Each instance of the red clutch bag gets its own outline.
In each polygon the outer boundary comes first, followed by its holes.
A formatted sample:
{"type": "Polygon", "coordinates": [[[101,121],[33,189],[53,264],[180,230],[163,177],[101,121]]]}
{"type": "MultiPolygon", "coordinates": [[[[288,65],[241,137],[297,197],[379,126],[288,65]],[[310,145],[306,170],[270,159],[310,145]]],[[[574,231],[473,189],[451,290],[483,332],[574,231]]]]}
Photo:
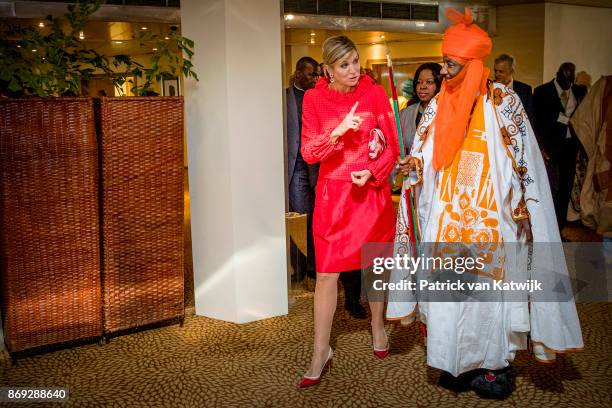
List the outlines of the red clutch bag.
{"type": "Polygon", "coordinates": [[[375,159],[380,156],[384,150],[386,146],[386,140],[384,135],[382,131],[377,128],[373,128],[370,132],[370,136],[368,144],[369,154],[370,159],[375,159]]]}

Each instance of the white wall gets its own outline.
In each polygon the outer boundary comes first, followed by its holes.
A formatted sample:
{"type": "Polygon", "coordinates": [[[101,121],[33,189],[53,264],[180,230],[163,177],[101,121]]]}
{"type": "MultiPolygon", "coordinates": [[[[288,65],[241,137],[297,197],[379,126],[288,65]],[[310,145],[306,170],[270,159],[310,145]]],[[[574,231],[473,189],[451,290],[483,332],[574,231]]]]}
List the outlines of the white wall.
{"type": "Polygon", "coordinates": [[[560,4],[546,3],[543,80],[548,81],[553,78],[560,64],[564,62],[574,62],[577,72],[586,71],[591,77],[594,83],[601,75],[612,75],[612,8],[604,8],[575,6],[560,4]]]}
{"type": "Polygon", "coordinates": [[[545,4],[529,4],[506,6],[497,6],[496,18],[497,28],[496,33],[493,37],[493,49],[490,57],[487,62],[487,66],[493,70],[493,62],[496,57],[503,53],[511,54],[516,58],[517,66],[514,76],[517,80],[536,86],[541,84],[543,80],[544,48],[544,38],[545,4]]]}
{"type": "MultiPolygon", "coordinates": [[[[309,45],[291,45],[291,59],[287,68],[288,68],[292,75],[295,70],[296,64],[299,59],[305,56],[312,56],[312,53],[309,52],[309,45]]],[[[317,59],[318,62],[323,62],[319,59],[317,59]]]]}
{"type": "Polygon", "coordinates": [[[196,314],[241,323],[288,313],[287,280],[284,215],[285,209],[284,177],[281,24],[280,2],[276,0],[182,0],[181,5],[183,35],[195,41],[194,67],[201,81],[185,80],[186,127],[187,133],[192,241],[196,314]]]}

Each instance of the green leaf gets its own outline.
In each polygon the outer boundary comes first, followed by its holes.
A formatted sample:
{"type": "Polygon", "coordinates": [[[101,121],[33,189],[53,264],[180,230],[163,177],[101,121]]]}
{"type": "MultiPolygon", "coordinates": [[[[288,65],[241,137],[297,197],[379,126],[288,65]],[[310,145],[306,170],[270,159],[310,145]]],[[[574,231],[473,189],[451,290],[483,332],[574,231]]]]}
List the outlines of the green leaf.
{"type": "Polygon", "coordinates": [[[1,38],[18,38],[22,48],[17,49],[14,42],[7,44],[0,39],[0,75],[7,90],[9,85],[20,88],[19,92],[24,95],[50,96],[55,95],[79,95],[81,79],[90,78],[95,72],[102,72],[110,77],[114,83],[125,83],[127,78],[115,76],[117,70],[124,70],[125,75],[136,78],[146,78],[140,86],[134,85],[135,93],[144,94],[152,88],[154,81],[169,75],[176,76],[180,74],[198,79],[192,69],[193,65],[190,60],[193,54],[194,42],[175,33],[168,34],[173,39],[167,42],[153,32],[137,33],[135,38],[148,48],[155,46],[158,50],[145,65],[132,60],[129,55],[106,56],[86,47],[78,38],[78,34],[86,25],[90,17],[104,2],[103,0],[82,0],[68,6],[68,10],[63,17],[46,16],[47,27],[43,31],[36,27],[25,27],[21,26],[9,27],[8,34],[0,27],[1,38]],[[38,53],[32,53],[30,49],[37,49],[38,53]]]}
{"type": "Polygon", "coordinates": [[[16,80],[15,78],[11,78],[11,80],[8,85],[8,88],[10,91],[15,93],[21,90],[22,88],[16,80]]]}

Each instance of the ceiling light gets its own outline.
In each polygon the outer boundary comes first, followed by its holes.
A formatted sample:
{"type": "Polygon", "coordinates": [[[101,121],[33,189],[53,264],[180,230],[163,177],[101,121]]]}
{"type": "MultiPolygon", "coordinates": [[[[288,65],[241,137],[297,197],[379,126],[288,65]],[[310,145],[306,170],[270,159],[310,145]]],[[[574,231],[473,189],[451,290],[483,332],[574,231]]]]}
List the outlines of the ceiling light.
{"type": "Polygon", "coordinates": [[[17,48],[21,48],[21,45],[17,45],[17,48]]]}
{"type": "Polygon", "coordinates": [[[310,33],[310,36],[315,36],[316,34],[314,31],[310,33]]]}
{"type": "Polygon", "coordinates": [[[42,28],[45,26],[44,22],[39,22],[38,26],[42,28]]]}
{"type": "Polygon", "coordinates": [[[81,31],[79,33],[79,39],[84,40],[85,38],[84,33],[85,32],[81,31]]]}
{"type": "Polygon", "coordinates": [[[385,35],[380,35],[380,39],[384,39],[385,37],[385,35]]]}
{"type": "Polygon", "coordinates": [[[121,44],[124,42],[122,41],[112,41],[116,44],[121,44]]]}
{"type": "Polygon", "coordinates": [[[313,39],[311,39],[310,42],[311,44],[315,44],[315,40],[313,39]]]}
{"type": "Polygon", "coordinates": [[[37,52],[37,49],[33,49],[30,51],[34,52],[37,52]]]}
{"type": "Polygon", "coordinates": [[[158,51],[158,48],[152,48],[152,51],[158,51]]]}
{"type": "Polygon", "coordinates": [[[145,26],[143,26],[142,25],[141,30],[146,30],[149,28],[145,26]]]}
{"type": "Polygon", "coordinates": [[[169,40],[170,38],[167,36],[164,37],[165,40],[169,40]]]}
{"type": "Polygon", "coordinates": [[[285,20],[289,21],[293,20],[295,16],[292,14],[288,14],[285,16],[285,20]]]}

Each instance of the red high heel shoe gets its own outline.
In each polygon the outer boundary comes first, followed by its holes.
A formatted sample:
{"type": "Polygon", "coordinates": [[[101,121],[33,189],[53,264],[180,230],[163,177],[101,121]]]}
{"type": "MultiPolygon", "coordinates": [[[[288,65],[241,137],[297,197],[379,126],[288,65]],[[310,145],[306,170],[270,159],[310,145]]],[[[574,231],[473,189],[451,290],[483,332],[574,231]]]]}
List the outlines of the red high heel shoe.
{"type": "Polygon", "coordinates": [[[385,332],[387,339],[386,345],[384,349],[378,349],[373,345],[373,353],[375,357],[381,360],[385,359],[390,353],[390,343],[388,337],[385,332]]]}
{"type": "Polygon", "coordinates": [[[298,388],[305,388],[313,386],[319,384],[321,381],[321,377],[325,369],[328,368],[331,372],[331,363],[333,355],[333,351],[330,346],[328,356],[318,375],[316,376],[308,376],[304,375],[298,384],[298,388]]]}

